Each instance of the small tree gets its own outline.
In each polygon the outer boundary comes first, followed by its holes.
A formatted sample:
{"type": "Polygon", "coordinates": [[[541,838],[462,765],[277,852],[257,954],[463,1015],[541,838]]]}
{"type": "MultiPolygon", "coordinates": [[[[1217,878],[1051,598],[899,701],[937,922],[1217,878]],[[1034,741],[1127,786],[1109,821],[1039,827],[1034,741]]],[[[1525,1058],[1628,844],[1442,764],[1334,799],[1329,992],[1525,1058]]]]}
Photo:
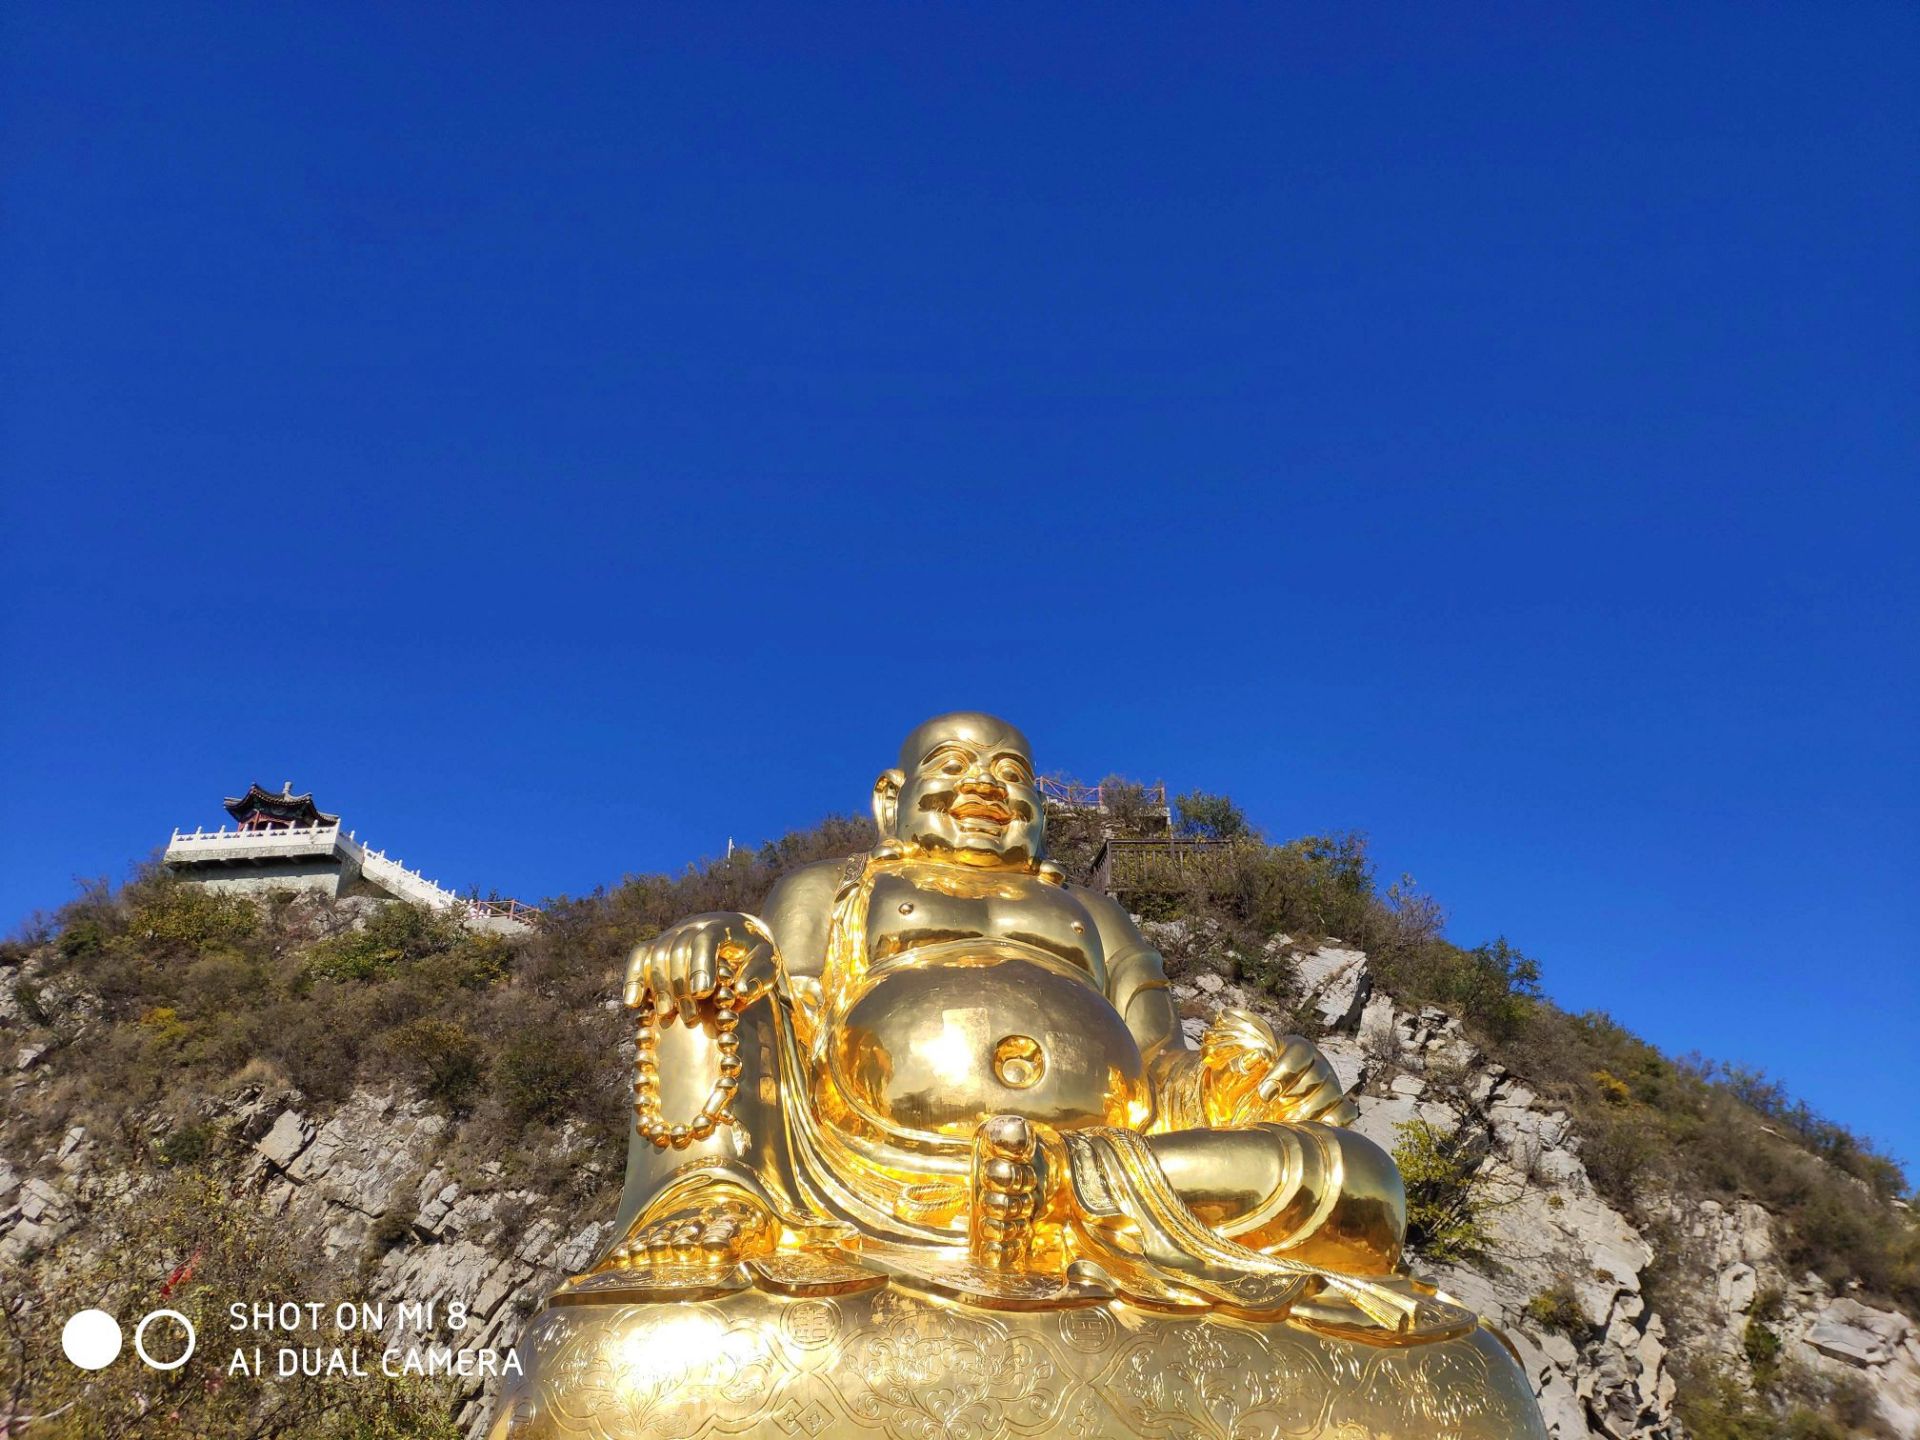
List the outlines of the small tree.
{"type": "Polygon", "coordinates": [[[1175,802],[1178,816],[1177,830],[1180,834],[1199,839],[1222,841],[1252,840],[1257,837],[1257,832],[1241,809],[1228,796],[1211,794],[1196,789],[1178,797],[1175,802]]]}
{"type": "Polygon", "coordinates": [[[1123,836],[1145,833],[1154,810],[1145,784],[1118,775],[1108,775],[1099,786],[1101,817],[1106,827],[1123,836]]]}

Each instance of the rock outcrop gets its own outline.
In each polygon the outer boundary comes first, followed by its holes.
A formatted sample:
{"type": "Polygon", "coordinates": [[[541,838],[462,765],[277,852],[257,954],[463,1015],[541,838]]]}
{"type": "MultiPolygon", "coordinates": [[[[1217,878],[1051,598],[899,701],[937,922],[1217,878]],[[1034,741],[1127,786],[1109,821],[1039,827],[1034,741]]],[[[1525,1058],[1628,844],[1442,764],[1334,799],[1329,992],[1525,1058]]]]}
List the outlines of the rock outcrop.
{"type": "Polygon", "coordinates": [[[1730,1361],[1739,1359],[1755,1326],[1770,1332],[1785,1355],[1819,1376],[1866,1385],[1887,1435],[1920,1437],[1920,1327],[1899,1311],[1871,1306],[1849,1295],[1838,1295],[1815,1274],[1791,1272],[1782,1261],[1774,1219],[1764,1207],[1746,1200],[1728,1206],[1714,1200],[1687,1201],[1663,1196],[1649,1206],[1653,1218],[1684,1238],[1676,1258],[1682,1268],[1681,1283],[1668,1287],[1683,1299],[1682,1321],[1701,1346],[1730,1361]]]}
{"type": "MultiPolygon", "coordinates": [[[[464,1305],[468,1321],[458,1343],[474,1349],[511,1347],[524,1320],[564,1277],[589,1265],[606,1238],[607,1222],[572,1225],[534,1191],[503,1186],[499,1162],[484,1162],[471,1177],[457,1178],[447,1151],[448,1123],[421,1101],[363,1089],[320,1119],[288,1103],[261,1128],[276,1099],[262,1096],[242,1107],[251,1128],[259,1131],[250,1164],[265,1197],[304,1232],[316,1236],[325,1255],[367,1254],[389,1239],[367,1283],[371,1299],[416,1305],[432,1302],[441,1314],[452,1301],[464,1305]]],[[[491,1406],[477,1377],[467,1386],[460,1422],[479,1434],[491,1406]]],[[[561,1131],[553,1146],[563,1157],[572,1148],[570,1131],[561,1131]]]]}
{"type": "MultiPolygon", "coordinates": [[[[405,1345],[419,1338],[403,1332],[399,1306],[432,1303],[440,1316],[454,1300],[465,1306],[465,1327],[439,1340],[477,1350],[512,1346],[524,1320],[564,1277],[589,1265],[604,1242],[610,1222],[580,1224],[534,1190],[504,1185],[498,1162],[483,1162],[473,1174],[457,1178],[448,1151],[448,1122],[420,1100],[363,1088],[334,1107],[307,1107],[296,1094],[251,1088],[208,1109],[246,1149],[239,1165],[241,1182],[255,1189],[292,1232],[323,1255],[361,1261],[367,1301],[385,1304],[389,1323],[378,1335],[382,1345],[405,1345]]],[[[83,1193],[80,1174],[90,1143],[84,1129],[74,1128],[23,1177],[11,1162],[0,1161],[0,1265],[28,1264],[79,1229],[86,1202],[113,1196],[83,1193]]],[[[471,1435],[481,1434],[492,1404],[482,1376],[464,1379],[458,1421],[471,1435]]],[[[562,1162],[581,1147],[564,1130],[552,1142],[562,1162]]],[[[593,1163],[575,1152],[571,1163],[593,1163]]]]}

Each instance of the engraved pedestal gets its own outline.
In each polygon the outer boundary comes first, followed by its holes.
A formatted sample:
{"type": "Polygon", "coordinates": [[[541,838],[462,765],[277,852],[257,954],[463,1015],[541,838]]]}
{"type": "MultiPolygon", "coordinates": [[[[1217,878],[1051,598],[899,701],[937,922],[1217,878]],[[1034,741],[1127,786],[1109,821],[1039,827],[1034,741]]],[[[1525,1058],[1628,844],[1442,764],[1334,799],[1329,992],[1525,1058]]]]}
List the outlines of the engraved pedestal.
{"type": "Polygon", "coordinates": [[[1525,1374],[1501,1341],[1483,1328],[1449,1339],[1402,1345],[1373,1345],[1289,1322],[1260,1323],[1212,1315],[1171,1316],[1112,1301],[1068,1309],[993,1311],[886,1282],[840,1293],[785,1294],[763,1274],[756,1285],[699,1298],[640,1296],[614,1279],[560,1296],[532,1321],[517,1350],[526,1373],[502,1399],[488,1440],[638,1440],[642,1437],[768,1436],[781,1437],[889,1436],[894,1440],[983,1440],[995,1436],[1271,1438],[1279,1440],[1546,1440],[1525,1374]]]}

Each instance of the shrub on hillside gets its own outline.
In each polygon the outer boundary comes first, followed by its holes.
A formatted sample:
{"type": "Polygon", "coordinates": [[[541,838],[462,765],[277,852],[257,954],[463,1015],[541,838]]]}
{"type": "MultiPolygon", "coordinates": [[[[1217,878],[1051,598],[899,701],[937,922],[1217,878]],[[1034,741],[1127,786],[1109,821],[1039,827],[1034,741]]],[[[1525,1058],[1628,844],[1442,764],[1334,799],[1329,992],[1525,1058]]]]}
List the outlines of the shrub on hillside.
{"type": "Polygon", "coordinates": [[[457,1020],[427,1016],[413,1021],[393,1032],[388,1043],[412,1065],[420,1090],[458,1114],[469,1108],[486,1074],[485,1046],[457,1020]]]}
{"type": "Polygon", "coordinates": [[[1769,1389],[1779,1377],[1783,1343],[1773,1325],[1780,1318],[1784,1298],[1776,1287],[1761,1290],[1750,1307],[1742,1337],[1742,1347],[1755,1387],[1761,1390],[1769,1389]]]}
{"type": "Polygon", "coordinates": [[[1356,834],[1306,838],[1282,846],[1239,845],[1190,873],[1185,892],[1179,899],[1176,912],[1225,924],[1240,949],[1252,954],[1278,933],[1299,939],[1334,935],[1356,941],[1365,930],[1372,885],[1364,839],[1356,834]]]}
{"type": "Polygon", "coordinates": [[[1100,808],[1104,824],[1123,833],[1135,832],[1150,823],[1158,823],[1158,811],[1145,785],[1117,775],[1109,775],[1099,784],[1100,808]]]}
{"type": "Polygon", "coordinates": [[[259,925],[255,904],[243,896],[214,891],[198,886],[174,883],[150,886],[139,896],[128,919],[127,933],[153,947],[204,952],[214,948],[239,944],[254,935],[259,925]]]}
{"type": "Polygon", "coordinates": [[[1735,1374],[1718,1366],[1699,1365],[1679,1368],[1675,1410],[1692,1440],[1788,1440],[1779,1421],[1765,1404],[1757,1398],[1735,1374]]]}
{"type": "Polygon", "coordinates": [[[1677,1390],[1673,1407],[1691,1440],[1854,1440],[1860,1436],[1890,1437],[1867,1386],[1852,1377],[1829,1379],[1798,1368],[1778,1367],[1774,1395],[1743,1382],[1735,1362],[1681,1361],[1676,1364],[1677,1390]]]}
{"type": "Polygon", "coordinates": [[[461,943],[465,933],[456,918],[410,904],[396,902],[379,905],[362,926],[317,947],[307,962],[307,972],[316,978],[365,981],[375,979],[405,964],[448,951],[461,943]]]}
{"type": "Polygon", "coordinates": [[[1543,1331],[1558,1333],[1577,1339],[1592,1327],[1580,1304],[1573,1284],[1567,1276],[1558,1276],[1548,1288],[1535,1294],[1526,1304],[1525,1313],[1529,1321],[1543,1331]]]}
{"type": "Polygon", "coordinates": [[[176,1166],[195,1165],[207,1158],[214,1148],[218,1137],[213,1125],[203,1121],[182,1125],[172,1131],[154,1147],[156,1155],[165,1165],[176,1166]]]}
{"type": "Polygon", "coordinates": [[[525,1034],[508,1043],[497,1064],[496,1092],[508,1117],[521,1124],[554,1123],[578,1107],[582,1093],[590,1086],[594,1070],[607,1067],[608,1057],[581,1043],[583,1037],[566,1026],[553,1032],[525,1034]]]}
{"type": "Polygon", "coordinates": [[[1405,996],[1411,1002],[1438,1005],[1460,1016],[1485,1037],[1498,1041],[1512,1038],[1523,1028],[1539,993],[1539,965],[1500,937],[1489,943],[1465,950],[1433,937],[1383,951],[1382,981],[1393,994],[1405,996]]]}
{"type": "Polygon", "coordinates": [[[1392,1153],[1405,1185],[1407,1202],[1407,1246],[1414,1254],[1439,1263],[1460,1263],[1483,1253],[1488,1241],[1483,1219],[1490,1200],[1478,1171],[1480,1158],[1459,1135],[1445,1135],[1423,1120],[1415,1119],[1396,1126],[1399,1139],[1392,1153]]]}
{"type": "Polygon", "coordinates": [[[1900,1199],[1906,1188],[1905,1176],[1895,1162],[1878,1152],[1847,1128],[1819,1114],[1804,1102],[1793,1099],[1780,1083],[1768,1079],[1764,1072],[1735,1065],[1713,1067],[1712,1078],[1733,1097],[1758,1114],[1792,1130],[1809,1150],[1827,1163],[1857,1177],[1883,1199],[1900,1199]]]}
{"type": "MultiPolygon", "coordinates": [[[[1184,892],[1170,909],[1160,906],[1157,919],[1183,915],[1222,924],[1240,955],[1240,977],[1289,999],[1263,961],[1271,937],[1284,933],[1300,944],[1324,937],[1337,937],[1366,949],[1381,983],[1403,1003],[1441,1005],[1460,1015],[1478,1032],[1498,1039],[1512,1036],[1522,1028],[1539,994],[1540,966],[1502,938],[1472,949],[1460,948],[1443,938],[1444,912],[1406,876],[1380,894],[1364,836],[1347,833],[1299,839],[1282,845],[1244,844],[1191,869],[1184,892]]],[[[1233,827],[1232,819],[1208,810],[1206,824],[1233,827]]]]}
{"type": "Polygon", "coordinates": [[[1658,1171],[1670,1168],[1674,1157],[1669,1137],[1657,1122],[1640,1113],[1604,1117],[1591,1113],[1584,1115],[1579,1154],[1596,1189],[1616,1206],[1631,1213],[1637,1204],[1647,1179],[1658,1171]]]}

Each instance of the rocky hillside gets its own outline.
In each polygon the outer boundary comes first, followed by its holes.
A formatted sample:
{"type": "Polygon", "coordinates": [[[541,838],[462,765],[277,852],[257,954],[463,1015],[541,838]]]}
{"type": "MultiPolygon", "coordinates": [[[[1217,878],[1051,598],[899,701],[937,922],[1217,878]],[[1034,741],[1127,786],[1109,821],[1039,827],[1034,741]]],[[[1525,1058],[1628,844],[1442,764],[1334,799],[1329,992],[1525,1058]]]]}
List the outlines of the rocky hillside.
{"type": "MultiPolygon", "coordinates": [[[[1690,1434],[1675,1405],[1684,1384],[1698,1435],[1920,1435],[1920,1329],[1897,1307],[1869,1304],[1787,1263],[1780,1220],[1751,1200],[1720,1201],[1652,1184],[1629,1215],[1598,1193],[1582,1159],[1583,1139],[1573,1117],[1471,1041],[1457,1016],[1435,1006],[1405,1006],[1377,985],[1365,952],[1325,942],[1296,960],[1301,999],[1325,1052],[1358,1094],[1359,1130],[1402,1155],[1417,1224],[1454,1221],[1454,1235],[1427,1233],[1418,1271],[1504,1328],[1524,1357],[1551,1432],[1557,1436],[1660,1437],[1690,1434]],[[1767,1390],[1780,1392],[1790,1408],[1778,1432],[1763,1401],[1767,1390]]],[[[1268,996],[1202,968],[1173,984],[1193,1035],[1222,1003],[1275,1012],[1268,996]]],[[[1159,936],[1177,948],[1184,935],[1159,936]]]]}
{"type": "MultiPolygon", "coordinates": [[[[554,904],[543,933],[524,943],[471,936],[404,907],[348,907],[288,898],[252,906],[148,876],[118,891],[95,887],[1,953],[0,1016],[10,1077],[0,1104],[0,1415],[38,1435],[294,1435],[339,1440],[478,1434],[496,1382],[481,1373],[378,1375],[351,1383],[271,1372],[278,1351],[411,1351],[503,1348],[559,1277],[583,1265],[605,1240],[623,1162],[625,1035],[614,997],[623,948],[684,912],[753,905],[782,869],[865,844],[860,825],[838,821],[675,878],[641,876],[586,900],[554,904]],[[94,1303],[125,1317],[165,1304],[193,1317],[205,1348],[192,1367],[166,1376],[120,1364],[89,1378],[59,1359],[58,1322],[94,1303]],[[233,1301],[365,1302],[355,1319],[229,1330],[233,1301]],[[265,1349],[269,1375],[230,1370],[231,1351],[265,1349]]],[[[1896,1171],[1847,1133],[1798,1109],[1754,1077],[1675,1065],[1598,1017],[1568,1018],[1534,995],[1532,963],[1502,944],[1463,951],[1440,938],[1438,911],[1401,888],[1378,894],[1352,842],[1259,846],[1193,891],[1142,905],[1191,1028],[1230,1003],[1316,1036],[1359,1095],[1363,1130],[1398,1153],[1410,1184],[1417,1269],[1506,1328],[1525,1358],[1553,1434],[1744,1440],[1920,1435],[1920,1248],[1896,1171]]]]}

